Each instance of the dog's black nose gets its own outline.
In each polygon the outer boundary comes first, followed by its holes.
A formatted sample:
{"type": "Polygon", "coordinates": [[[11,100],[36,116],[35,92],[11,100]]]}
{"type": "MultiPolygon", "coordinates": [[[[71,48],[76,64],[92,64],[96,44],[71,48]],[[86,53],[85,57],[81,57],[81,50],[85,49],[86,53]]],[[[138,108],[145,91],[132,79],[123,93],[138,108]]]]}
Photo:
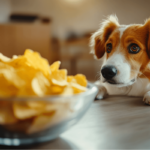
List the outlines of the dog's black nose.
{"type": "Polygon", "coordinates": [[[105,79],[109,80],[113,78],[117,73],[117,69],[113,66],[104,66],[101,71],[102,74],[105,79]]]}

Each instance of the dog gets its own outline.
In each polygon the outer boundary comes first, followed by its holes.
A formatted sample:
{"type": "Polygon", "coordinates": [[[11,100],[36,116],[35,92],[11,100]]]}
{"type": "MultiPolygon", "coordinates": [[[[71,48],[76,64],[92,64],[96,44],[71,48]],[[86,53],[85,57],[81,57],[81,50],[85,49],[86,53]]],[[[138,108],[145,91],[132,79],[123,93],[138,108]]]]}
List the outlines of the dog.
{"type": "Polygon", "coordinates": [[[116,15],[110,15],[107,19],[102,22],[100,28],[96,32],[92,34],[90,41],[91,51],[94,55],[96,59],[100,60],[102,63],[100,71],[100,80],[95,83],[99,87],[99,92],[97,96],[98,99],[103,99],[107,95],[119,95],[138,96],[142,96],[144,103],[150,105],[150,47],[150,19],[147,19],[144,24],[140,24],[120,25],[118,19],[116,15]]]}

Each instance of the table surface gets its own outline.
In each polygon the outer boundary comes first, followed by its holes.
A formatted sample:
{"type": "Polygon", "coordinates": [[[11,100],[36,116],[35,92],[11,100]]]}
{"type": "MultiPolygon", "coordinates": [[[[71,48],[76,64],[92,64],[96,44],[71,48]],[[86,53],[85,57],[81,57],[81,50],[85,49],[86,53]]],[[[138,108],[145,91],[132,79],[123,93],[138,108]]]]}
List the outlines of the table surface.
{"type": "Polygon", "coordinates": [[[94,102],[90,108],[81,120],[74,126],[64,133],[60,135],[60,137],[55,140],[28,148],[29,149],[82,149],[86,150],[105,149],[145,149],[150,148],[150,106],[146,105],[142,102],[142,98],[136,97],[111,96],[103,100],[99,100],[94,102]]]}

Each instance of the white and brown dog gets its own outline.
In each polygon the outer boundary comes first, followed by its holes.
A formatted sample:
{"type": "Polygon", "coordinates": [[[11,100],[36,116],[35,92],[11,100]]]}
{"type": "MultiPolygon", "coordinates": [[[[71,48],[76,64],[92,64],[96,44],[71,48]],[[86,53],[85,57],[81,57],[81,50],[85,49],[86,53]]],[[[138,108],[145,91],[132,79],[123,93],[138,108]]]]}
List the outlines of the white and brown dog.
{"type": "Polygon", "coordinates": [[[100,81],[95,82],[99,88],[99,93],[97,97],[100,99],[104,98],[107,94],[110,95],[117,95],[140,96],[144,96],[143,100],[146,104],[150,104],[150,46],[150,19],[146,20],[144,25],[138,24],[124,25],[120,25],[116,16],[111,15],[102,23],[100,29],[93,34],[91,38],[91,42],[92,52],[96,58],[102,60],[102,63],[100,77],[100,81]]]}

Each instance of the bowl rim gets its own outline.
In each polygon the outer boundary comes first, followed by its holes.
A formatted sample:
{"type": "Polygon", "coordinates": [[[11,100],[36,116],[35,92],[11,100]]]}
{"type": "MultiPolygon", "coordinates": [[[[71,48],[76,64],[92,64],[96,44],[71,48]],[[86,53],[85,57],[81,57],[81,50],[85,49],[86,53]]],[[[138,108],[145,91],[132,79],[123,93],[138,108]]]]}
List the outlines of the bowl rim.
{"type": "Polygon", "coordinates": [[[90,82],[88,82],[87,89],[86,91],[78,94],[71,95],[65,96],[67,95],[53,95],[37,96],[22,96],[6,97],[0,97],[0,101],[5,100],[12,100],[10,101],[16,100],[23,101],[28,99],[28,100],[32,99],[33,100],[42,100],[40,99],[44,100],[53,101],[57,99],[63,99],[61,100],[68,98],[66,99],[70,98],[68,99],[73,98],[84,97],[92,94],[98,92],[98,90],[97,86],[90,82]]]}

